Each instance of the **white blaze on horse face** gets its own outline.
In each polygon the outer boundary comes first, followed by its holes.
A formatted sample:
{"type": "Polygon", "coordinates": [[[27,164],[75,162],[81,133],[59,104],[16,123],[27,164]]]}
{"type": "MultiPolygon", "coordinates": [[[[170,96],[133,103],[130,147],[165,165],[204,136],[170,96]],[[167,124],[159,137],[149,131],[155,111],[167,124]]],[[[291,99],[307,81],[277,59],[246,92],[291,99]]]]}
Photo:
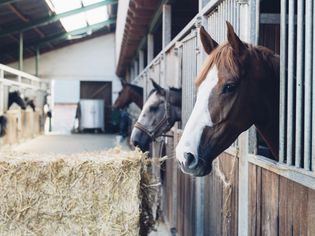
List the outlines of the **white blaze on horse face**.
{"type": "Polygon", "coordinates": [[[185,162],[184,153],[190,153],[197,157],[198,155],[198,149],[201,137],[203,130],[206,126],[212,126],[213,124],[208,108],[208,101],[213,89],[216,85],[218,81],[218,73],[217,68],[215,65],[208,73],[206,78],[200,85],[198,89],[196,102],[192,112],[185,127],[181,138],[176,148],[176,157],[183,165],[185,162]]]}

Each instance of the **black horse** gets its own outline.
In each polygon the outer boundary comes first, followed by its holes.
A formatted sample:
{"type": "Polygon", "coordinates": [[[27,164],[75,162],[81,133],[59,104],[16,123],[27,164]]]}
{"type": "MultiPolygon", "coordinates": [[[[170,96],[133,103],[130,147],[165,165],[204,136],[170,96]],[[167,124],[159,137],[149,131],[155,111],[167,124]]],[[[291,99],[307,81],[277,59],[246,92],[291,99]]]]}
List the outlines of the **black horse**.
{"type": "Polygon", "coordinates": [[[19,91],[15,91],[13,92],[9,92],[8,106],[8,110],[10,108],[13,103],[17,103],[16,104],[21,107],[21,109],[25,110],[26,108],[26,104],[24,100],[21,96],[21,93],[19,91]]]}
{"type": "Polygon", "coordinates": [[[28,97],[24,97],[26,98],[24,99],[26,107],[29,106],[31,107],[34,112],[36,111],[36,107],[33,99],[29,99],[28,97]]]}

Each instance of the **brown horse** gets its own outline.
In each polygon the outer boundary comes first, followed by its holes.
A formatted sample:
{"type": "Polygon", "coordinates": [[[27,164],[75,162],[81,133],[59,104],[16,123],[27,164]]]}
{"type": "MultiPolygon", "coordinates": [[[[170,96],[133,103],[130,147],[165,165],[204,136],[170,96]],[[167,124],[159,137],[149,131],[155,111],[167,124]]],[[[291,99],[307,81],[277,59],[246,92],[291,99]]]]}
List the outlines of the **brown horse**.
{"type": "Polygon", "coordinates": [[[200,31],[200,35],[205,51],[209,54],[195,84],[198,86],[197,100],[191,115],[187,123],[182,136],[176,148],[176,156],[180,163],[182,170],[187,173],[197,176],[204,176],[211,172],[212,166],[212,161],[235,141],[239,134],[240,134],[254,124],[267,143],[273,154],[278,159],[279,137],[279,56],[265,47],[255,46],[242,42],[235,33],[233,28],[227,21],[227,35],[228,41],[220,47],[202,27],[200,31]]]}
{"type": "Polygon", "coordinates": [[[122,89],[119,93],[119,95],[114,103],[113,108],[119,108],[121,109],[126,107],[130,104],[134,102],[141,110],[143,106],[143,88],[127,83],[122,81],[122,89]]]}

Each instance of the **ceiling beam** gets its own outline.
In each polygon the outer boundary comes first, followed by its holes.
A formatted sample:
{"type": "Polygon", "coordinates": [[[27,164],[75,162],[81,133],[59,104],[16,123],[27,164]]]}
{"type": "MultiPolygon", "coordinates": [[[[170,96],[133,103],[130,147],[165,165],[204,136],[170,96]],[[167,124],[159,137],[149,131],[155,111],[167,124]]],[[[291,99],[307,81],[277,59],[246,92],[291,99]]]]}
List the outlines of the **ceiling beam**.
{"type": "Polygon", "coordinates": [[[11,27],[9,27],[5,30],[1,30],[0,33],[0,37],[3,37],[9,35],[13,33],[22,32],[40,26],[52,23],[57,21],[61,19],[62,18],[77,14],[83,12],[97,8],[103,6],[112,4],[116,4],[119,0],[103,0],[103,1],[93,4],[79,8],[59,14],[42,18],[33,20],[27,23],[22,25],[18,25],[11,27]]]}
{"type": "MultiPolygon", "coordinates": [[[[65,32],[52,35],[46,37],[34,42],[30,43],[25,43],[24,46],[25,49],[30,48],[42,47],[47,44],[60,40],[69,38],[71,36],[76,35],[83,34],[89,31],[93,33],[93,31],[97,30],[109,25],[116,23],[116,18],[112,18],[105,21],[95,24],[82,28],[69,32],[65,32]]],[[[7,53],[13,52],[13,53],[17,51],[18,50],[18,46],[13,46],[11,47],[7,47],[3,50],[0,49],[1,54],[3,55],[7,53]]]]}
{"type": "Polygon", "coordinates": [[[0,0],[0,7],[1,5],[10,4],[18,1],[20,0],[0,0]]]}

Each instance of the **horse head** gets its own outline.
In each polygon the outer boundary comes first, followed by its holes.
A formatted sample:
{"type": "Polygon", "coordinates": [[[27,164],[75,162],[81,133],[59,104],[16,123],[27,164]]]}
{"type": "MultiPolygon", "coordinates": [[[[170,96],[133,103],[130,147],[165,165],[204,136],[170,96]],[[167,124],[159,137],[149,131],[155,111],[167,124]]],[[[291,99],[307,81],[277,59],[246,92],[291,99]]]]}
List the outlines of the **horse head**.
{"type": "Polygon", "coordinates": [[[152,82],[154,89],[150,93],[148,98],[144,105],[139,117],[133,128],[131,136],[131,141],[134,146],[138,146],[142,151],[148,151],[150,143],[156,138],[160,136],[164,133],[170,130],[170,129],[174,124],[177,120],[178,122],[181,118],[181,90],[173,88],[165,89],[160,86],[152,80],[152,82]]]}
{"type": "Polygon", "coordinates": [[[122,80],[121,82],[122,84],[122,90],[120,91],[118,96],[114,103],[113,108],[122,108],[120,109],[127,107],[130,103],[135,102],[137,106],[141,109],[142,109],[143,103],[143,88],[130,84],[122,80]]]}
{"type": "Polygon", "coordinates": [[[26,106],[30,106],[34,112],[36,111],[36,107],[33,99],[29,99],[28,97],[25,97],[24,102],[25,100],[26,106]]]}
{"type": "Polygon", "coordinates": [[[21,109],[25,110],[26,108],[26,104],[19,91],[15,91],[13,92],[9,92],[8,107],[9,109],[10,107],[13,103],[16,103],[19,107],[20,105],[21,109]]]}
{"type": "Polygon", "coordinates": [[[227,21],[227,35],[228,41],[220,46],[216,43],[206,31],[201,26],[200,33],[200,37],[204,48],[208,55],[206,60],[197,78],[196,84],[198,88],[197,97],[193,110],[183,132],[182,136],[176,148],[176,155],[183,172],[197,176],[204,176],[211,172],[213,160],[234,142],[238,136],[240,134],[254,124],[266,140],[274,155],[278,154],[278,135],[279,67],[279,57],[268,49],[263,47],[255,47],[241,41],[234,31],[233,27],[227,21]]]}

